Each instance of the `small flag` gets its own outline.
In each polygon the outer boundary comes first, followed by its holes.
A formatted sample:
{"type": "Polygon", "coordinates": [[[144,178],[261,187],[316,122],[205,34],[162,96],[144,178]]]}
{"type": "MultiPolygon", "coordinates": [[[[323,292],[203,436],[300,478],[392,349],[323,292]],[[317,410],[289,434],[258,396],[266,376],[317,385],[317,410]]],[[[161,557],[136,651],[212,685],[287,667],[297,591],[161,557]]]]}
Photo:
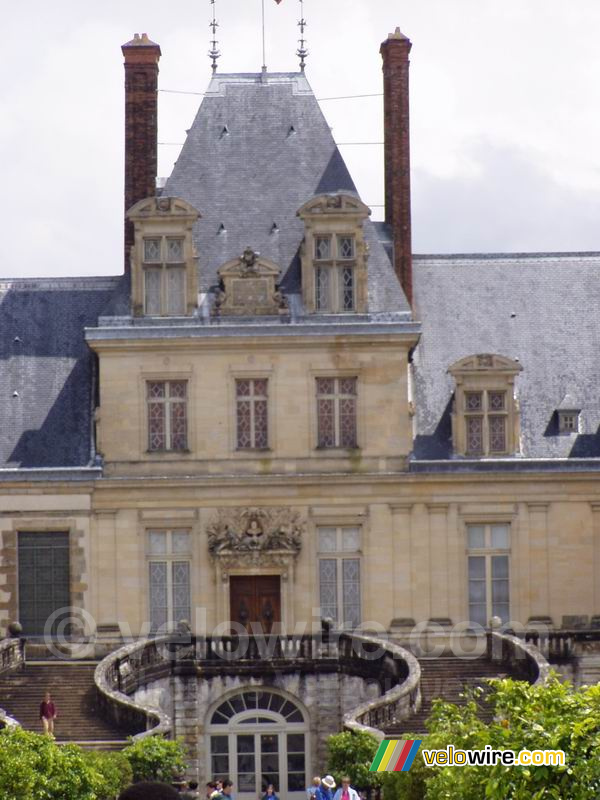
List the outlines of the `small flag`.
{"type": "Polygon", "coordinates": [[[369,771],[374,772],[408,771],[411,767],[422,740],[390,740],[384,739],[380,744],[372,764],[369,771]]]}

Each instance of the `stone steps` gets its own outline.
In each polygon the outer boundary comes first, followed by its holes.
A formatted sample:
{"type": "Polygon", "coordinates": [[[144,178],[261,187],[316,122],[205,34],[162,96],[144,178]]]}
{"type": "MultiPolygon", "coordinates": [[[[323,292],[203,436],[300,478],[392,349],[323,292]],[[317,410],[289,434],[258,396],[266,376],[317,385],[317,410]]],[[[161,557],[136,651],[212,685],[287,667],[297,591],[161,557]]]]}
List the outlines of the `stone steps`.
{"type": "Polygon", "coordinates": [[[123,746],[129,733],[112,726],[101,717],[97,705],[96,692],[93,679],[96,663],[76,663],[56,660],[43,662],[26,663],[24,667],[0,676],[0,706],[26,729],[41,732],[42,726],[39,716],[39,707],[45,692],[49,690],[57,707],[58,717],[55,723],[55,735],[58,742],[73,742],[103,745],[110,742],[123,746]]]}

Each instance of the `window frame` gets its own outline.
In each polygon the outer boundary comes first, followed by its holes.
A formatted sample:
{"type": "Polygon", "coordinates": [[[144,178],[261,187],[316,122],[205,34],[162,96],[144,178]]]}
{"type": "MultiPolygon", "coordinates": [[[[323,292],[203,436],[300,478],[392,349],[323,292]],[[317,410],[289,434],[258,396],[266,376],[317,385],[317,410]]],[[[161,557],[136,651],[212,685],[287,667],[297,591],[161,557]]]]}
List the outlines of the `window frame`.
{"type": "Polygon", "coordinates": [[[234,390],[234,445],[237,452],[245,453],[255,451],[270,451],[271,434],[270,381],[269,375],[244,375],[240,374],[234,376],[233,382],[234,390]],[[252,442],[249,446],[240,446],[238,407],[240,402],[250,402],[250,435],[252,442]],[[266,401],[266,443],[262,445],[256,445],[256,402],[266,401]],[[238,384],[241,380],[250,382],[250,395],[241,398],[238,394],[238,384]],[[255,395],[255,381],[264,381],[266,385],[266,395],[255,395]]]}
{"type": "Polygon", "coordinates": [[[359,422],[360,376],[358,372],[346,373],[348,374],[312,373],[315,422],[315,450],[320,452],[343,451],[355,451],[361,449],[361,432],[359,422]],[[319,404],[319,399],[325,399],[332,398],[334,405],[334,445],[321,444],[319,404]],[[354,423],[355,435],[354,444],[350,445],[341,443],[340,410],[340,399],[354,397],[354,423]],[[339,393],[340,380],[354,379],[356,391],[354,395],[339,393]],[[334,393],[330,395],[319,393],[319,386],[318,382],[323,379],[334,380],[334,393]]]}
{"type": "Polygon", "coordinates": [[[558,415],[558,434],[566,436],[579,433],[580,411],[576,409],[559,409],[557,413],[558,415]],[[573,419],[573,427],[567,427],[566,424],[569,419],[573,419]]]}
{"type": "Polygon", "coordinates": [[[494,604],[492,588],[493,584],[492,560],[496,557],[507,557],[507,578],[497,580],[506,580],[508,593],[508,599],[504,605],[508,605],[507,618],[503,623],[511,620],[512,592],[512,540],[514,536],[514,530],[511,522],[503,519],[488,519],[484,521],[472,520],[465,522],[466,565],[467,613],[466,617],[471,625],[477,625],[482,624],[471,620],[470,584],[471,580],[469,568],[470,558],[484,557],[484,567],[486,618],[486,629],[489,625],[489,621],[494,615],[494,604]],[[492,531],[493,527],[504,527],[507,532],[507,547],[492,546],[492,531]],[[469,539],[469,533],[471,528],[484,528],[484,541],[483,546],[471,546],[469,539]]]}
{"type": "Polygon", "coordinates": [[[465,455],[474,457],[507,455],[509,451],[508,444],[509,410],[509,403],[507,399],[507,389],[501,388],[482,388],[466,388],[463,393],[463,413],[465,424],[465,455]],[[477,451],[469,449],[469,420],[481,420],[481,433],[482,449],[477,451]],[[492,449],[493,433],[491,427],[491,420],[502,419],[504,423],[504,447],[500,449],[492,449]],[[490,395],[503,395],[502,409],[491,408],[490,395]],[[479,409],[469,409],[468,404],[468,397],[478,395],[482,398],[479,409]]]}
{"type": "Polygon", "coordinates": [[[192,605],[193,553],[192,528],[173,526],[168,527],[148,526],[145,530],[146,573],[148,582],[147,598],[148,618],[152,631],[160,630],[164,625],[168,630],[177,625],[181,620],[175,618],[174,586],[173,571],[175,564],[182,563],[187,564],[188,577],[187,618],[190,622],[192,605]],[[167,619],[161,626],[155,626],[152,617],[152,598],[151,564],[166,564],[166,588],[167,600],[166,613],[167,619]],[[173,547],[173,535],[178,533],[186,533],[188,538],[188,546],[186,551],[176,552],[173,547]],[[151,546],[151,534],[160,534],[165,536],[165,553],[153,553],[151,546]]]}
{"type": "Polygon", "coordinates": [[[187,279],[187,268],[185,256],[185,236],[166,233],[148,233],[142,237],[142,290],[143,310],[144,316],[168,316],[173,317],[186,315],[187,279]],[[180,270],[182,274],[181,306],[178,312],[169,311],[170,301],[170,295],[168,275],[169,270],[180,270]],[[160,308],[157,314],[148,311],[148,297],[146,276],[149,271],[158,271],[160,275],[159,295],[158,299],[160,308]],[[146,259],[146,244],[151,241],[159,241],[159,257],[155,260],[146,259]],[[178,241],[181,245],[181,260],[173,260],[169,259],[168,247],[170,241],[178,241]]]}
{"type": "Polygon", "coordinates": [[[321,590],[321,561],[336,561],[336,614],[335,625],[342,630],[356,630],[362,624],[363,610],[363,585],[364,581],[362,544],[365,530],[360,522],[326,522],[322,520],[315,525],[316,552],[316,578],[320,612],[323,616],[323,610],[321,590]],[[356,561],[358,565],[358,620],[356,625],[353,629],[345,618],[347,606],[344,595],[344,565],[345,561],[356,561]],[[321,531],[335,529],[336,545],[334,550],[321,549],[321,531]],[[355,530],[357,534],[357,547],[353,549],[344,549],[343,542],[343,532],[347,530],[355,530]]]}
{"type": "Polygon", "coordinates": [[[189,413],[190,403],[190,390],[191,382],[189,378],[176,375],[166,377],[162,376],[158,377],[143,375],[143,391],[146,425],[145,431],[146,453],[152,455],[164,453],[173,454],[182,454],[190,452],[190,417],[189,413]],[[162,401],[166,409],[164,413],[165,431],[164,435],[166,447],[162,448],[152,448],[150,427],[151,420],[150,409],[151,402],[161,402],[161,398],[150,399],[149,388],[152,383],[165,383],[165,395],[162,401]],[[185,406],[185,446],[180,448],[172,448],[171,413],[171,406],[172,402],[182,402],[185,406]],[[183,383],[185,387],[185,400],[178,400],[169,396],[171,383],[183,383]]]}
{"type": "Polygon", "coordinates": [[[356,281],[357,277],[356,267],[357,261],[356,253],[357,249],[356,235],[354,231],[343,232],[337,231],[330,233],[317,233],[313,234],[312,253],[314,292],[314,303],[315,311],[319,313],[355,313],[357,309],[356,281]],[[344,270],[351,269],[352,279],[351,289],[352,297],[351,307],[345,308],[345,301],[344,270]],[[324,306],[320,300],[320,273],[322,269],[327,277],[327,301],[324,306]],[[330,249],[328,258],[320,258],[317,251],[319,240],[328,240],[330,249]],[[341,246],[339,241],[343,239],[349,239],[352,243],[352,256],[341,256],[341,246]]]}

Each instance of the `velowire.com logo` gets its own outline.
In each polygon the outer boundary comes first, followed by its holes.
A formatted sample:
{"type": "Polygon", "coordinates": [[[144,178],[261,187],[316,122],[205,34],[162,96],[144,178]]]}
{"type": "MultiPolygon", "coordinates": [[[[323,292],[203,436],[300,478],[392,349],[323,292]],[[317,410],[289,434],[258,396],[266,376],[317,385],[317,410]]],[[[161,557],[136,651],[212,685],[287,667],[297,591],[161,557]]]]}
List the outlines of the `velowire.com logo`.
{"type": "Polygon", "coordinates": [[[380,744],[370,769],[371,772],[396,771],[408,771],[412,764],[421,744],[422,740],[408,740],[384,739],[380,744]]]}

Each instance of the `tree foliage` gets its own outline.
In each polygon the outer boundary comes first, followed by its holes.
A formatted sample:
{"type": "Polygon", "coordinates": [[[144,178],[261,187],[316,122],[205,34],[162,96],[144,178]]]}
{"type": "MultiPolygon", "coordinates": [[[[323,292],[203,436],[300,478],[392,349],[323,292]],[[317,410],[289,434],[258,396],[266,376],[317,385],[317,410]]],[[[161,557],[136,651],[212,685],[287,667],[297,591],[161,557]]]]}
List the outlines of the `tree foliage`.
{"type": "Polygon", "coordinates": [[[484,749],[488,744],[495,750],[563,750],[567,759],[564,767],[531,766],[425,767],[422,757],[418,757],[408,773],[390,773],[384,777],[385,800],[481,800],[591,800],[600,796],[600,686],[586,687],[577,690],[553,676],[546,685],[538,686],[508,679],[490,681],[490,692],[487,701],[492,705],[494,720],[490,725],[483,722],[476,715],[483,690],[477,690],[465,707],[436,701],[428,725],[429,731],[420,748],[444,749],[451,744],[460,749],[484,749]]]}
{"type": "Polygon", "coordinates": [[[338,783],[345,774],[349,777],[353,786],[362,789],[370,789],[381,785],[381,774],[368,772],[378,748],[378,740],[368,732],[357,731],[353,732],[346,731],[329,737],[328,742],[328,770],[335,778],[338,783]]]}
{"type": "Polygon", "coordinates": [[[127,759],[132,768],[134,781],[161,781],[169,783],[184,773],[185,769],[185,759],[183,747],[179,742],[165,739],[158,736],[151,736],[135,741],[131,741],[130,745],[123,750],[123,754],[127,759]]]}

